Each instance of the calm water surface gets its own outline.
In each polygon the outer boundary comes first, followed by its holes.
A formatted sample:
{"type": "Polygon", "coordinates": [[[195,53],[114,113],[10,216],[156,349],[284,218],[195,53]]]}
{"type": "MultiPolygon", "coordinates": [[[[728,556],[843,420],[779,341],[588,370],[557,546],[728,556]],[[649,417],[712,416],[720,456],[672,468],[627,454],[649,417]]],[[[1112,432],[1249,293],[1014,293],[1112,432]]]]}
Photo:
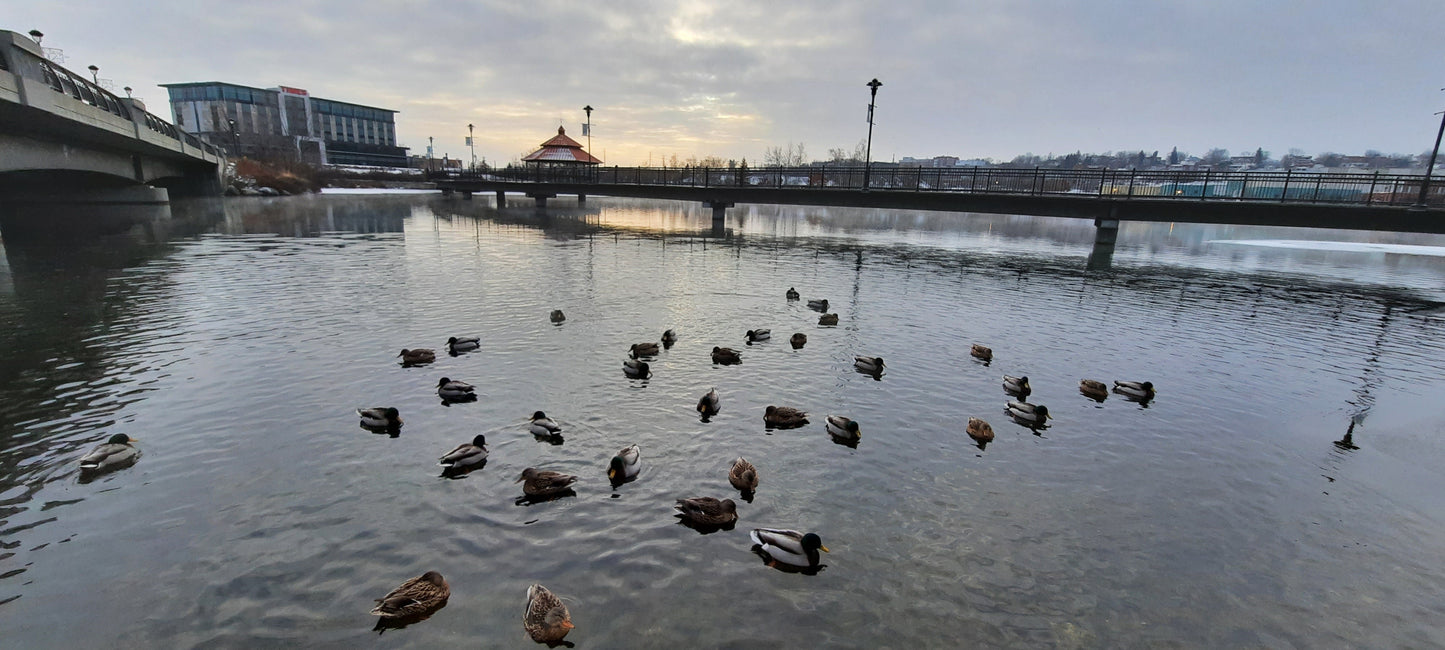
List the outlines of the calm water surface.
{"type": "Polygon", "coordinates": [[[1374,244],[1445,245],[1441,238],[1165,224],[1124,226],[1112,270],[1085,271],[1093,229],[1086,222],[1043,218],[741,206],[715,234],[704,210],[691,204],[591,198],[584,208],[560,200],[548,213],[428,197],[327,196],[175,205],[118,233],[28,234],[14,223],[56,214],[9,215],[0,278],[0,623],[7,647],[445,646],[530,647],[519,625],[527,585],[540,581],[569,602],[577,647],[1442,647],[1445,610],[1445,412],[1445,256],[1397,253],[1374,244]],[[670,505],[679,496],[735,497],[724,472],[739,454],[759,465],[762,486],[734,529],[704,535],[676,523],[670,505]],[[427,569],[447,576],[454,595],[430,620],[375,636],[370,600],[427,569]],[[761,526],[817,531],[832,551],[816,576],[779,572],[751,551],[746,530],[761,526]],[[1055,420],[1038,433],[1008,421],[1000,376],[1025,373],[1055,420]],[[76,460],[116,431],[140,439],[136,466],[82,482],[76,460]],[[519,471],[532,465],[581,475],[575,497],[517,506],[519,471]],[[1160,396],[1145,406],[1114,397],[1097,404],[1076,392],[1079,378],[1153,380],[1160,396]],[[491,461],[460,480],[441,479],[435,458],[479,432],[490,440],[491,461]],[[673,327],[681,340],[655,360],[651,380],[627,380],[620,369],[630,343],[654,340],[673,327]],[[397,365],[401,348],[443,347],[448,335],[480,335],[481,350],[414,369],[397,365]],[[631,442],[642,445],[642,476],[614,490],[605,479],[606,460],[631,442]],[[355,406],[398,406],[406,423],[397,438],[358,429],[355,406]],[[760,417],[767,404],[796,405],[815,416],[804,429],[767,432],[760,417]],[[864,436],[856,449],[832,443],[821,423],[829,412],[859,419],[864,436]],[[541,408],[566,427],[563,445],[540,442],[526,431],[526,415],[541,408]],[[478,402],[443,406],[434,392],[442,375],[478,385],[478,402]],[[820,328],[815,311],[783,299],[787,287],[830,302],[841,324],[820,328]],[[969,415],[991,420],[999,438],[982,451],[962,431],[969,415]],[[713,385],[723,397],[722,413],[704,424],[692,406],[713,385]],[[877,379],[852,370],[854,354],[884,356],[888,371],[877,379]],[[713,366],[708,353],[717,344],[744,350],[741,366],[713,366]],[[775,340],[747,347],[743,331],[771,327],[775,340]],[[989,367],[968,357],[974,341],[994,347],[989,367]],[[809,335],[803,350],[785,343],[793,331],[809,335]],[[1354,449],[1336,445],[1352,422],[1354,449]],[[1300,239],[1355,242],[1301,247],[1300,239]]]}

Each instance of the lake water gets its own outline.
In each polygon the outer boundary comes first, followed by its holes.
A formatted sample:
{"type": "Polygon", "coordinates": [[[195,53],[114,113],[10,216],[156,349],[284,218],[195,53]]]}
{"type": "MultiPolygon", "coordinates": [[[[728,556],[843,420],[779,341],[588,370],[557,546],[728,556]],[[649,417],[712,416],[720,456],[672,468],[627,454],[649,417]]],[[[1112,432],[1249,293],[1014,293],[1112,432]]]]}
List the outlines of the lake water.
{"type": "Polygon", "coordinates": [[[513,208],[427,196],[324,195],[112,211],[59,229],[24,229],[26,222],[74,217],[48,211],[6,215],[0,297],[0,625],[7,647],[532,647],[520,627],[527,585],[539,581],[569,603],[576,647],[1445,647],[1445,411],[1445,238],[1214,226],[1124,224],[1111,270],[1086,270],[1094,230],[1088,222],[1049,218],[762,206],[734,207],[720,233],[697,204],[591,198],[584,207],[558,198],[543,216],[517,196],[513,208]],[[737,497],[724,473],[739,454],[758,465],[762,484],[735,528],[702,535],[672,517],[673,500],[691,496],[737,497]],[[452,583],[450,603],[428,620],[376,636],[371,599],[430,569],[452,583]],[[754,526],[817,531],[830,550],[816,575],[778,571],[750,549],[754,526]],[[81,481],[77,459],[116,431],[136,437],[143,455],[134,467],[81,481]],[[1027,375],[1052,424],[1037,433],[1005,417],[1001,375],[1027,375]],[[518,473],[531,466],[579,474],[575,497],[519,506],[518,473]],[[1098,404],[1076,390],[1081,378],[1152,380],[1159,396],[1143,406],[1115,395],[1098,404]],[[480,432],[491,444],[487,466],[455,480],[440,477],[437,457],[480,432]],[[620,368],[631,343],[656,340],[671,327],[681,340],[654,360],[650,380],[627,379],[620,368]],[[397,364],[401,348],[439,348],[449,336],[481,336],[481,350],[410,369],[397,364]],[[614,490],[604,476],[609,457],[631,442],[642,446],[641,477],[614,490]],[[358,428],[356,406],[397,406],[406,424],[394,438],[358,428]],[[768,404],[798,406],[813,416],[802,429],[766,431],[761,415],[768,404]],[[856,449],[833,443],[821,424],[830,412],[859,420],[863,439],[856,449]],[[440,376],[475,383],[480,400],[444,406],[434,392],[440,376]],[[528,434],[527,417],[540,408],[564,426],[561,446],[528,434]],[[969,415],[990,420],[998,439],[981,451],[963,432],[969,415]],[[722,396],[722,413],[704,423],[692,407],[714,385],[722,396]],[[878,379],[853,370],[854,354],[884,356],[887,371],[878,379]],[[821,328],[806,299],[828,298],[841,323],[821,328]],[[712,365],[713,345],[742,349],[741,365],[712,365]],[[747,346],[743,331],[770,327],[773,341],[747,346]],[[988,367],[968,356],[975,341],[995,350],[988,367]],[[802,350],[786,344],[793,331],[809,336],[802,350]]]}

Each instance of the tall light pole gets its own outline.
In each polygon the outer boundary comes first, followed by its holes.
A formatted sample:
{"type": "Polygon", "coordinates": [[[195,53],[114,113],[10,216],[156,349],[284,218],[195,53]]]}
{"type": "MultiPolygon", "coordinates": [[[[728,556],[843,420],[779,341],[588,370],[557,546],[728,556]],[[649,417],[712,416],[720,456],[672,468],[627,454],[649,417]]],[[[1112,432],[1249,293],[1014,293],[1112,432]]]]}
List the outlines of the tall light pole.
{"type": "Polygon", "coordinates": [[[476,164],[476,159],[473,135],[474,125],[470,123],[468,125],[469,134],[467,139],[467,143],[470,148],[471,154],[471,169],[475,172],[476,164]]]}
{"type": "Polygon", "coordinates": [[[590,104],[583,107],[587,120],[584,129],[588,144],[586,150],[589,157],[589,167],[595,171],[597,166],[590,162],[596,157],[591,154],[591,140],[590,115],[593,109],[590,104]]]}
{"type": "Polygon", "coordinates": [[[874,121],[874,112],[877,90],[883,84],[875,78],[866,84],[870,89],[870,102],[867,115],[868,125],[868,129],[867,144],[865,150],[865,172],[863,184],[863,190],[867,191],[869,188],[871,167],[871,138],[874,121]]]}
{"type": "Polygon", "coordinates": [[[428,171],[435,171],[433,165],[434,137],[430,136],[428,137],[427,158],[427,167],[428,171]]]}
{"type": "Polygon", "coordinates": [[[99,68],[95,65],[89,65],[88,70],[92,73],[93,81],[98,86],[98,72],[99,68]]]}
{"type": "MultiPolygon", "coordinates": [[[[1442,136],[1445,136],[1445,111],[1436,114],[1442,115],[1441,125],[1427,165],[1418,200],[1415,207],[1420,208],[1424,208],[1428,206],[1428,195],[1431,176],[1436,160],[1441,143],[1442,136]]],[[[1440,90],[1445,91],[1445,87],[1440,90]]]]}

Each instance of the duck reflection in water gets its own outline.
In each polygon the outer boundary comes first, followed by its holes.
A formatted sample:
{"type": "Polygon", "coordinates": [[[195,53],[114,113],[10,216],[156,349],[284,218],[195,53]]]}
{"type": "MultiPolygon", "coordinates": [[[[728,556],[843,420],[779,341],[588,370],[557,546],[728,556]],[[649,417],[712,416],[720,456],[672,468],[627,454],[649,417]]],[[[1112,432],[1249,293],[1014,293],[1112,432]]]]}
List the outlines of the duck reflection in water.
{"type": "Polygon", "coordinates": [[[401,629],[413,624],[419,623],[428,619],[434,614],[442,609],[447,605],[446,601],[442,601],[440,604],[430,611],[409,616],[387,617],[378,618],[372,630],[380,635],[388,630],[397,629],[401,629]]]}

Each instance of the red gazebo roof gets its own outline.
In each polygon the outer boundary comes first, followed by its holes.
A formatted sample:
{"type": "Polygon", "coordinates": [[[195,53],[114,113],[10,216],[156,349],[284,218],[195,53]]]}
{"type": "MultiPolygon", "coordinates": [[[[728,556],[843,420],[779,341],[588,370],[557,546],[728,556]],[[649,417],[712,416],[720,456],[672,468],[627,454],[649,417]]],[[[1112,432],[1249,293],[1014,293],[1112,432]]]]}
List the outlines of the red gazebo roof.
{"type": "Polygon", "coordinates": [[[523,162],[577,164],[601,164],[601,160],[584,151],[582,145],[565,135],[565,127],[559,126],[557,135],[543,143],[539,149],[523,157],[523,162]]]}

